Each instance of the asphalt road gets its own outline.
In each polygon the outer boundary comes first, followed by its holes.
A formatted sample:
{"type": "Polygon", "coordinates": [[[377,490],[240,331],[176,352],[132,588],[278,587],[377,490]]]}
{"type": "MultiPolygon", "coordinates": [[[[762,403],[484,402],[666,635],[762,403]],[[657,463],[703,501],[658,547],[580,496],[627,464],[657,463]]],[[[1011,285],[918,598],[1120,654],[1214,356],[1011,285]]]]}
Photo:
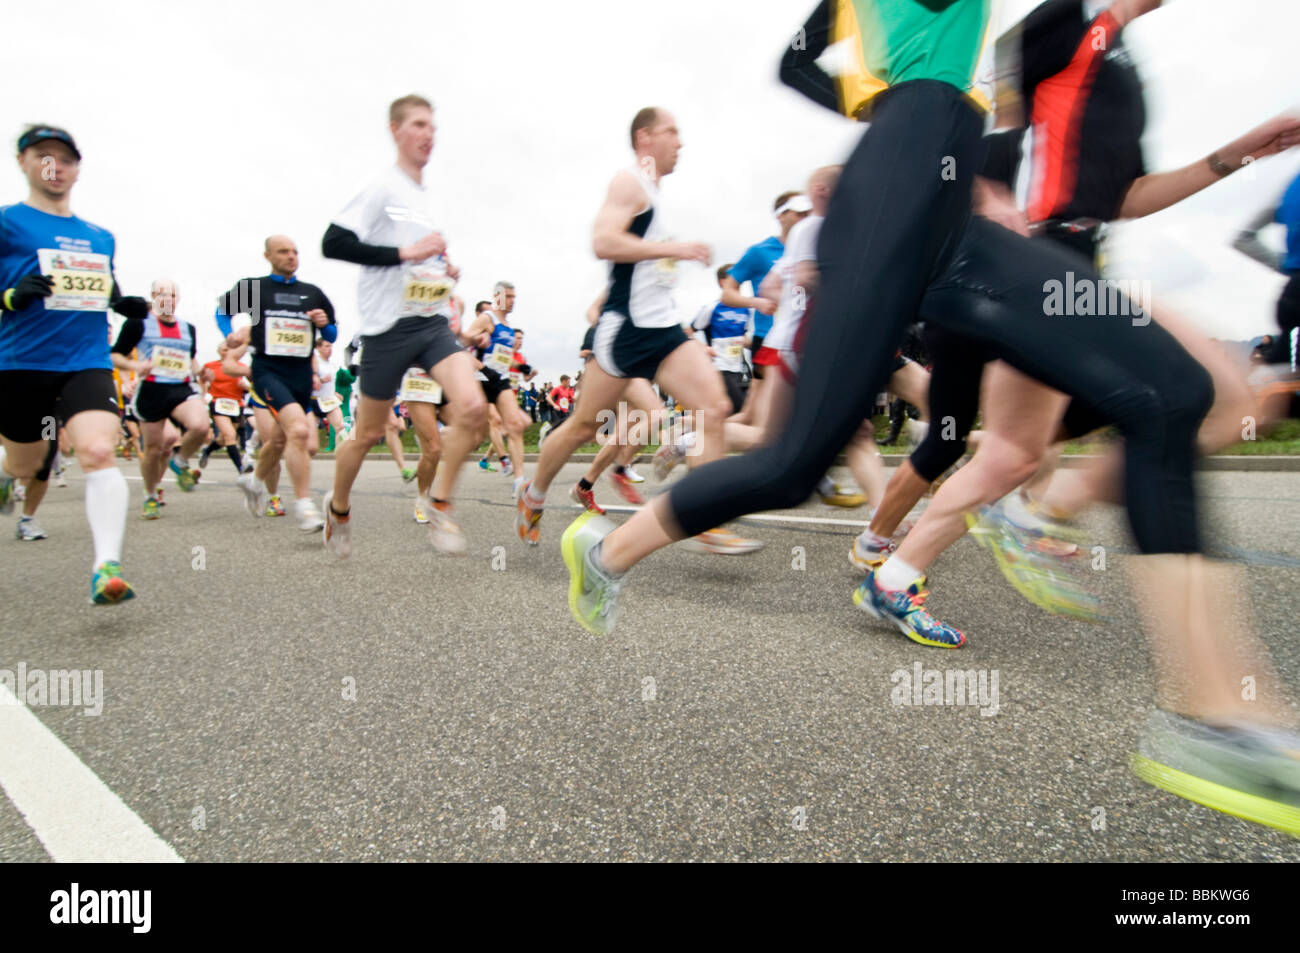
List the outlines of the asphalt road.
{"type": "MultiPolygon", "coordinates": [[[[1300,843],[1278,832],[1215,813],[1143,785],[1126,765],[1154,693],[1152,673],[1125,582],[1128,542],[1118,513],[1098,510],[1084,522],[1096,543],[1107,547],[1107,569],[1091,574],[1115,623],[1097,626],[1051,616],[1020,599],[974,542],[964,538],[933,567],[931,610],[967,631],[969,646],[957,653],[922,648],[864,615],[850,603],[857,576],[845,559],[854,528],[832,522],[746,521],[736,527],[768,545],[743,559],[664,550],[637,568],[625,589],[619,630],[595,639],[570,621],[558,535],[575,512],[564,492],[583,467],[570,466],[557,486],[540,547],[528,550],[514,537],[508,480],[467,470],[457,514],[471,543],[465,559],[436,555],[411,517],[413,494],[387,459],[367,463],[354,496],[354,557],[339,562],[288,519],[252,519],[242,508],[228,461],[215,459],[197,493],[169,489],[163,520],[138,521],[139,481],[134,481],[125,566],[140,598],[112,609],[86,603],[90,550],[78,470],[67,489],[52,488],[40,517],[51,538],[31,544],[12,539],[13,517],[0,522],[0,668],[102,669],[105,703],[98,717],[56,706],[30,710],[185,861],[422,860],[885,860],[1039,861],[1300,860],[1300,843]],[[981,705],[896,705],[898,680],[915,665],[996,675],[998,694],[981,705]]],[[[1214,547],[1242,563],[1255,620],[1286,682],[1300,687],[1295,621],[1300,580],[1300,474],[1216,472],[1203,477],[1214,547]]],[[[48,860],[41,841],[8,798],[0,798],[0,861],[48,860]]],[[[858,521],[862,514],[816,503],[793,514],[809,520],[858,521]]],[[[327,489],[333,464],[317,462],[312,486],[327,489]]],[[[617,502],[606,484],[597,498],[617,502]]]]}

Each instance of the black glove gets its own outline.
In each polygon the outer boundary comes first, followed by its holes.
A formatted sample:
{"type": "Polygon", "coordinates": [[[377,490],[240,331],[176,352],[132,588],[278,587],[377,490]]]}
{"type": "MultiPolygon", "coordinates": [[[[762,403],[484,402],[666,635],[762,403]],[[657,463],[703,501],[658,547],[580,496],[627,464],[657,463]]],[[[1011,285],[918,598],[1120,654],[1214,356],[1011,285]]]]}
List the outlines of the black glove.
{"type": "Polygon", "coordinates": [[[36,300],[50,296],[53,292],[53,279],[47,276],[39,274],[32,274],[22,277],[15,286],[4,293],[3,298],[3,306],[5,310],[20,311],[36,300]]]}
{"type": "Polygon", "coordinates": [[[139,296],[123,296],[112,303],[113,310],[119,314],[129,319],[141,320],[148,316],[150,309],[149,303],[143,298],[139,296]]]}

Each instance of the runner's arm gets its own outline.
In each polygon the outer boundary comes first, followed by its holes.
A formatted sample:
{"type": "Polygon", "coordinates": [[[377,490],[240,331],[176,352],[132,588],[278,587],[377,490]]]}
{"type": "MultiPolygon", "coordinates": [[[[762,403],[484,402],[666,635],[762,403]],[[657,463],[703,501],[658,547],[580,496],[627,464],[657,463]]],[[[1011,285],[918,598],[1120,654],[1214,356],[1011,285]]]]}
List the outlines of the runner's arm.
{"type": "Polygon", "coordinates": [[[355,264],[374,267],[390,267],[400,265],[402,261],[399,247],[375,245],[362,242],[356,232],[332,223],[328,227],[322,239],[322,252],[325,257],[349,262],[355,264]]]}
{"type": "Polygon", "coordinates": [[[836,113],[841,113],[841,104],[834,79],[816,63],[830,43],[832,0],[821,0],[809,18],[790,41],[782,57],[778,74],[781,82],[820,105],[836,113]]]}
{"type": "Polygon", "coordinates": [[[616,175],[612,181],[593,227],[593,250],[597,258],[617,263],[630,263],[667,258],[691,258],[692,254],[687,251],[690,243],[648,241],[629,233],[628,228],[635,217],[641,212],[646,200],[644,190],[630,172],[623,171],[616,175]]]}
{"type": "Polygon", "coordinates": [[[606,287],[588,309],[586,315],[589,325],[595,325],[599,320],[608,296],[608,287],[606,287]]]}

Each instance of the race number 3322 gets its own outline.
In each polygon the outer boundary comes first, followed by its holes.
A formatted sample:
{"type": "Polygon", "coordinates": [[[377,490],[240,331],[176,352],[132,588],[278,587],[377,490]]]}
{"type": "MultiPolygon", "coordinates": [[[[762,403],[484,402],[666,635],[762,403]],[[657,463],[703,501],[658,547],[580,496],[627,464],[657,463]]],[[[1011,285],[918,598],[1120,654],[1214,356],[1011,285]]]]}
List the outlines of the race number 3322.
{"type": "Polygon", "coordinates": [[[38,261],[41,273],[53,280],[53,294],[44,299],[45,310],[104,311],[108,309],[113,285],[109,257],[99,253],[47,249],[38,249],[38,261]]]}

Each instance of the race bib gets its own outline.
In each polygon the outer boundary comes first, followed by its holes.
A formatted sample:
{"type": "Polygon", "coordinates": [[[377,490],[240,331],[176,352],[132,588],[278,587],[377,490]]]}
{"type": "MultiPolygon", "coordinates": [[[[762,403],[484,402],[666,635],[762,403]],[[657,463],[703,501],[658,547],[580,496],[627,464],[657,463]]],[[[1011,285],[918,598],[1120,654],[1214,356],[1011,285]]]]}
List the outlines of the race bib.
{"type": "Polygon", "coordinates": [[[214,403],[215,411],[219,414],[227,416],[239,416],[241,411],[241,406],[239,401],[229,398],[217,398],[214,403]]]}
{"type": "Polygon", "coordinates": [[[108,311],[113,282],[108,255],[96,253],[38,249],[38,261],[41,273],[53,279],[54,291],[52,295],[44,299],[45,310],[108,311]]]}
{"type": "Polygon", "coordinates": [[[403,379],[399,393],[399,401],[408,402],[439,403],[442,399],[442,389],[434,379],[424,370],[417,368],[410,368],[403,379]]]}
{"type": "Polygon", "coordinates": [[[559,407],[563,411],[568,412],[570,408],[570,400],[566,397],[562,397],[558,402],[559,407]]]}
{"type": "Polygon", "coordinates": [[[739,337],[715,338],[712,346],[718,354],[733,362],[741,359],[743,348],[743,338],[739,337]]]}
{"type": "Polygon", "coordinates": [[[499,344],[494,346],[487,358],[487,364],[495,370],[502,376],[508,376],[513,362],[513,350],[508,346],[499,344]]]}
{"type": "Polygon", "coordinates": [[[318,399],[317,403],[322,413],[327,414],[341,406],[342,398],[336,393],[324,398],[318,399]]]}
{"type": "Polygon", "coordinates": [[[264,353],[268,356],[305,358],[311,355],[313,335],[311,322],[304,318],[266,317],[265,346],[264,353]]]}
{"type": "Polygon", "coordinates": [[[450,296],[456,283],[446,275],[442,265],[408,265],[400,311],[402,315],[432,316],[441,312],[444,304],[450,296]]]}
{"type": "Polygon", "coordinates": [[[655,265],[657,282],[662,286],[667,287],[672,287],[676,284],[678,275],[677,266],[677,260],[673,258],[663,258],[657,260],[655,265]]]}
{"type": "Polygon", "coordinates": [[[151,353],[151,375],[155,378],[182,381],[189,377],[190,365],[189,351],[167,346],[155,345],[151,353]]]}

